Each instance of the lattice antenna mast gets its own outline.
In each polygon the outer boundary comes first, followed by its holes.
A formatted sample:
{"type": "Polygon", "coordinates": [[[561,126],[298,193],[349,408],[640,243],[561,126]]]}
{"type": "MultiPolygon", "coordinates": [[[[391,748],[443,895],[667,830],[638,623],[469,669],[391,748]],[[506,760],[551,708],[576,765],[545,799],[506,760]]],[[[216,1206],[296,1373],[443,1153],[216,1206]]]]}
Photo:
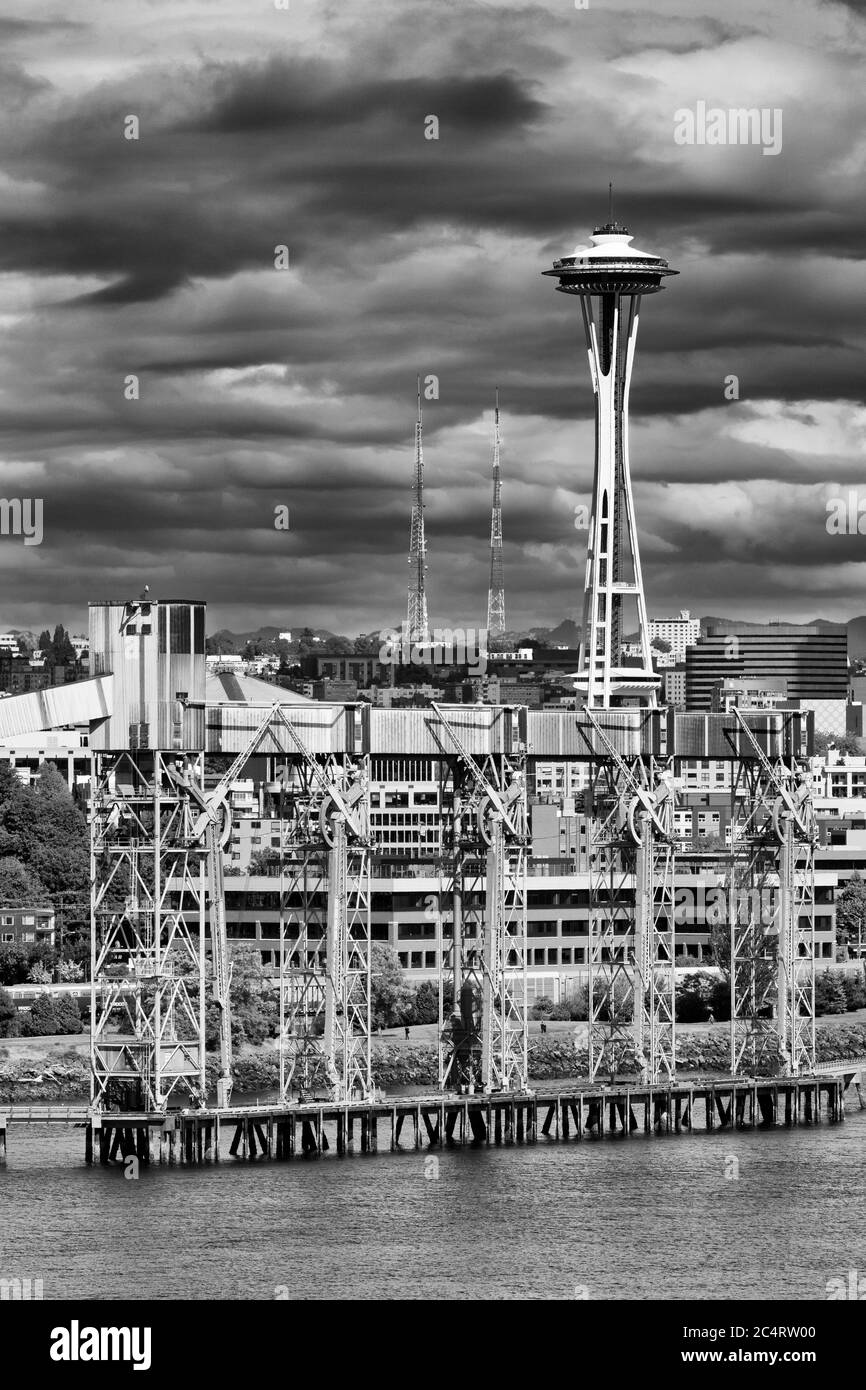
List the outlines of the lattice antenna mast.
{"type": "Polygon", "coordinates": [[[423,481],[423,458],[421,392],[418,377],[417,416],[415,431],[415,465],[413,485],[413,501],[410,532],[410,551],[409,555],[410,575],[408,591],[408,635],[412,642],[428,642],[429,638],[426,590],[426,544],[424,522],[423,481]]]}
{"type": "Polygon", "coordinates": [[[494,417],[493,493],[490,545],[491,556],[487,619],[488,633],[502,633],[505,629],[505,614],[501,493],[499,392],[497,387],[494,417]]]}

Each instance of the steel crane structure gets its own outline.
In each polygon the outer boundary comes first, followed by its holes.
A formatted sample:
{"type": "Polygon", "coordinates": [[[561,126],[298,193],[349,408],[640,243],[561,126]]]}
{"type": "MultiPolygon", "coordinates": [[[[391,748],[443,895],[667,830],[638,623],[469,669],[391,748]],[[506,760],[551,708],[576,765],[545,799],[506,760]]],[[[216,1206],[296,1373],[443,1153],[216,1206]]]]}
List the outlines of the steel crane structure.
{"type": "MultiPolygon", "coordinates": [[[[205,863],[203,855],[192,846],[193,802],[176,777],[172,758],[159,751],[92,756],[91,849],[91,1102],[96,1110],[125,1098],[127,1108],[162,1111],[177,1087],[185,1088],[197,1104],[205,1103],[204,1012],[205,863]]],[[[201,779],[201,758],[194,774],[201,779]]]]}
{"type": "Polygon", "coordinates": [[[228,1106],[232,1085],[231,1068],[230,967],[227,941],[222,853],[231,831],[226,799],[231,786],[251,757],[268,741],[274,747],[281,735],[294,756],[290,765],[287,757],[278,775],[281,834],[280,1070],[282,1098],[324,1087],[332,1100],[371,1095],[370,1050],[369,850],[368,772],[364,761],[340,764],[333,755],[322,761],[313,756],[278,702],[264,713],[248,741],[213,790],[204,796],[189,788],[201,811],[192,831],[192,843],[204,843],[207,853],[213,969],[213,996],[220,1010],[220,1072],[218,1104],[228,1106]]]}
{"type": "Polygon", "coordinates": [[[372,1096],[370,995],[371,979],[370,926],[370,856],[373,846],[369,826],[369,757],[339,760],[332,755],[321,761],[312,755],[291,723],[280,714],[294,757],[276,770],[282,826],[280,858],[281,948],[280,960],[280,1089],[284,1101],[323,1089],[332,1100],[368,1099],[372,1096]]]}
{"type": "Polygon", "coordinates": [[[750,749],[750,756],[739,761],[733,792],[729,919],[731,999],[730,1052],[732,1076],[748,1067],[753,1072],[777,1069],[786,1076],[815,1070],[814,976],[815,972],[814,859],[817,830],[808,779],[795,760],[770,762],[739,711],[734,709],[737,725],[750,749]]]}
{"type": "Polygon", "coordinates": [[[444,1023],[446,997],[450,992],[453,1012],[440,1033],[439,1089],[480,1090],[486,1093],[527,1089],[526,968],[526,931],[528,827],[524,753],[489,755],[479,764],[466,747],[453,720],[442,706],[432,705],[446,738],[443,747],[445,775],[450,781],[453,808],[450,853],[443,872],[440,899],[450,896],[453,918],[451,951],[443,951],[440,968],[440,1018],[444,1023]]]}
{"type": "MultiPolygon", "coordinates": [[[[290,883],[281,898],[280,1052],[282,1093],[325,1085],[331,1099],[370,1094],[369,824],[366,763],[312,755],[278,703],[259,711],[239,750],[212,790],[205,787],[203,752],[192,751],[203,736],[203,714],[179,697],[171,706],[171,753],[139,747],[118,753],[93,752],[92,865],[92,1096],[97,1108],[119,1098],[146,1110],[161,1111],[181,1085],[197,1105],[205,1105],[205,935],[210,924],[213,996],[221,1019],[217,1106],[228,1107],[232,1093],[231,971],[227,937],[223,853],[232,829],[228,793],[245,766],[258,751],[285,755],[279,808],[283,817],[281,862],[287,852],[290,883]],[[190,734],[190,715],[202,731],[190,734]]],[[[140,622],[142,605],[126,605],[120,634],[125,643],[135,618],[133,694],[152,676],[151,623],[140,622]]],[[[182,626],[187,613],[176,604],[175,626],[182,626]]],[[[128,701],[132,710],[147,709],[146,701],[128,701]]],[[[109,628],[117,606],[107,606],[109,628]]],[[[148,720],[137,724],[149,731],[154,714],[148,720]]]]}
{"type": "Polygon", "coordinates": [[[614,1080],[623,1063],[633,1055],[643,1081],[653,1084],[675,1076],[675,841],[673,817],[677,792],[670,761],[637,756],[627,760],[617,751],[598,714],[586,708],[577,723],[594,756],[590,764],[590,891],[588,1008],[589,1012],[589,1071],[591,1080],[604,1071],[614,1080]]]}
{"type": "Polygon", "coordinates": [[[207,888],[205,856],[193,841],[192,830],[197,813],[188,785],[203,787],[204,713],[204,604],[182,600],[151,602],[146,591],[137,602],[90,604],[90,647],[94,676],[112,681],[90,724],[91,772],[91,1097],[95,1109],[118,1101],[149,1110],[162,1110],[175,1090],[184,1089],[198,1105],[205,1100],[205,1022],[204,947],[207,888]],[[176,773],[178,760],[186,764],[186,786],[176,773]]]}
{"type": "Polygon", "coordinates": [[[227,938],[223,854],[231,833],[231,819],[227,798],[232,786],[269,731],[273,720],[280,715],[280,704],[275,704],[262,718],[243,749],[235,758],[212,790],[205,792],[199,782],[194,765],[188,760],[177,761],[169,767],[169,773],[195,804],[198,813],[190,831],[189,846],[204,852],[206,866],[213,983],[212,996],[219,1012],[220,1060],[217,1088],[217,1103],[220,1108],[229,1106],[233,1082],[232,1067],[233,1058],[230,999],[231,966],[227,938]]]}

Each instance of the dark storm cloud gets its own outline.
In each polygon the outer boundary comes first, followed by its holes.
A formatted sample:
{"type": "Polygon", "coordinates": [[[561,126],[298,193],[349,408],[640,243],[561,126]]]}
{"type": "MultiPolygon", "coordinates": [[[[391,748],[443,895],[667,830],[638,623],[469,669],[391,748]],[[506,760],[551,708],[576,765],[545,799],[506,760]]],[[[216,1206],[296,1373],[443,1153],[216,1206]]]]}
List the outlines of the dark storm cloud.
{"type": "Polygon", "coordinates": [[[351,71],[341,71],[322,61],[306,63],[274,57],[264,64],[238,65],[217,72],[212,82],[212,107],[197,120],[176,128],[228,134],[246,133],[311,134],[396,120],[402,124],[432,112],[446,113],[449,126],[462,133],[489,132],[506,139],[509,130],[542,118],[546,107],[530,95],[531,85],[512,72],[477,73],[464,77],[396,77],[383,81],[353,81],[351,71]]]}
{"type": "Polygon", "coordinates": [[[859,592],[851,554],[826,535],[821,484],[845,486],[862,472],[862,420],[838,404],[862,399],[863,260],[861,47],[843,10],[776,5],[760,15],[744,4],[684,13],[675,1],[569,12],[561,5],[293,5],[290,22],[225,0],[159,8],[82,2],[82,18],[110,26],[49,31],[19,21],[9,30],[14,118],[0,125],[0,317],[0,493],[45,497],[46,541],[36,554],[0,546],[6,622],[71,615],[90,597],[140,584],[205,593],[214,606],[212,626],[274,620],[358,630],[399,618],[405,596],[415,372],[438,375],[441,398],[425,403],[431,617],[477,622],[484,611],[489,526],[490,408],[497,383],[503,399],[507,603],[514,622],[553,621],[578,611],[585,537],[573,529],[573,507],[591,488],[591,394],[576,304],[539,273],[605,217],[607,180],[639,246],[667,255],[681,275],[644,304],[632,397],[632,459],[650,605],[818,611],[817,574],[838,568],[840,602],[859,592]],[[677,149],[672,138],[674,110],[724,95],[731,105],[785,106],[784,149],[777,159],[753,149],[677,149]],[[292,532],[274,531],[273,507],[290,505],[292,532]],[[291,270],[273,269],[274,246],[289,245],[291,270]],[[128,114],[140,116],[141,140],[123,140],[128,114]],[[139,376],[141,400],[124,401],[124,379],[139,376]],[[772,499],[791,502],[782,525],[772,526],[772,499]],[[439,117],[440,140],[424,141],[424,118],[439,117]],[[737,375],[741,399],[725,402],[724,381],[737,375]]]}

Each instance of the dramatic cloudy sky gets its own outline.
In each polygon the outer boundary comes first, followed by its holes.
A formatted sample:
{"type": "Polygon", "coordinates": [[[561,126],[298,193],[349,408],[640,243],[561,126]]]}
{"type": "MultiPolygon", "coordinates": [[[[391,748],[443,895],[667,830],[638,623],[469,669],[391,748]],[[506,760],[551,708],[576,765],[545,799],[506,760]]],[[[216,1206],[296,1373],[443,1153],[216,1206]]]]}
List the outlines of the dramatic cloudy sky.
{"type": "Polygon", "coordinates": [[[682,273],[644,307],[633,391],[632,460],[649,608],[758,617],[848,617],[866,611],[866,537],[826,534],[827,499],[859,487],[864,504],[864,210],[866,179],[865,5],[814,0],[613,0],[474,3],[470,0],[255,0],[1,0],[0,5],[0,496],[44,499],[43,545],[0,538],[0,625],[35,626],[61,619],[79,630],[89,599],[137,594],[207,598],[210,627],[313,623],[352,632],[395,621],[404,613],[416,372],[437,374],[441,397],[424,408],[430,617],[442,625],[484,620],[488,566],[491,407],[496,384],[502,392],[506,601],[509,626],[580,616],[585,534],[573,528],[574,505],[588,500],[592,465],[592,399],[576,304],[539,273],[606,217],[607,181],[638,245],[665,255],[682,273]],[[782,108],[783,151],[675,144],[674,111],[697,104],[782,108]],[[291,532],[273,529],[276,505],[290,507],[291,532]],[[140,400],[124,400],[126,375],[140,377],[140,400]],[[274,269],[274,246],[289,246],[290,269],[274,269]],[[724,378],[739,377],[740,400],[724,400],[724,378]],[[440,140],[424,139],[425,116],[439,118],[440,140]],[[124,139],[126,116],[139,116],[140,139],[124,139]]]}

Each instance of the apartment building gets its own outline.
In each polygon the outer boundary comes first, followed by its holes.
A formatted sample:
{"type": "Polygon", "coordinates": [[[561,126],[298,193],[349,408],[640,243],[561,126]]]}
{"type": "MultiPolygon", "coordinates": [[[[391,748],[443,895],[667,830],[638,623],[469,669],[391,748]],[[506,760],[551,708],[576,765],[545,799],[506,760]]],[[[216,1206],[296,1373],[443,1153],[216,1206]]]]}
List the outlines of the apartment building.
{"type": "Polygon", "coordinates": [[[55,945],[55,917],[53,909],[30,906],[0,906],[0,943],[5,944],[21,943],[30,944],[45,944],[51,946],[55,945]]]}
{"type": "Polygon", "coordinates": [[[681,610],[677,618],[654,618],[649,620],[649,636],[651,645],[659,639],[668,645],[673,662],[685,662],[686,650],[697,642],[701,633],[700,619],[692,619],[689,610],[681,610]]]}

